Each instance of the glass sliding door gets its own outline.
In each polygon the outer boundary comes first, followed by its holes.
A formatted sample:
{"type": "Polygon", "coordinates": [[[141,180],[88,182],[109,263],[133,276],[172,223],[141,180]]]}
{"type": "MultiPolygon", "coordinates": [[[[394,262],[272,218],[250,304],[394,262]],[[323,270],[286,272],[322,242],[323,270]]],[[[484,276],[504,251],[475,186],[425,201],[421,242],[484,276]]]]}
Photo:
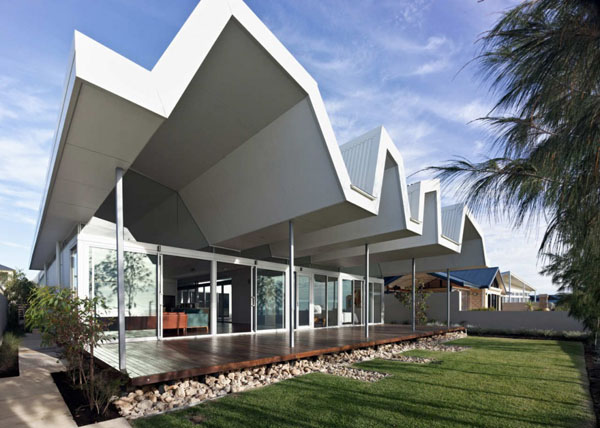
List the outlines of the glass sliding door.
{"type": "Polygon", "coordinates": [[[257,321],[256,326],[257,330],[277,329],[284,328],[285,312],[285,276],[284,272],[270,270],[257,268],[256,299],[256,305],[257,321]]]}
{"type": "Polygon", "coordinates": [[[374,294],[373,298],[374,306],[373,312],[374,314],[374,323],[382,323],[382,289],[383,285],[376,283],[374,286],[374,294]]]}
{"type": "Polygon", "coordinates": [[[202,335],[210,334],[210,304],[211,300],[210,285],[211,262],[206,260],[168,255],[164,254],[163,259],[163,312],[162,317],[163,337],[202,335]]]}
{"type": "Polygon", "coordinates": [[[382,298],[381,289],[381,284],[377,283],[369,283],[369,323],[381,323],[382,298]]]}
{"type": "MultiPolygon", "coordinates": [[[[126,338],[157,337],[157,268],[158,256],[149,254],[125,251],[124,260],[125,322],[126,338]]],[[[116,262],[116,250],[90,247],[89,254],[90,296],[102,297],[107,307],[97,309],[97,315],[103,322],[110,339],[116,339],[118,331],[117,267],[116,262]]]]}
{"type": "Polygon", "coordinates": [[[310,277],[303,275],[297,275],[296,281],[297,289],[298,323],[297,321],[298,327],[304,327],[310,325],[310,277]]]}
{"type": "Polygon", "coordinates": [[[327,304],[326,297],[327,277],[323,275],[314,275],[313,296],[314,325],[314,327],[325,327],[327,324],[327,304]]]}
{"type": "Polygon", "coordinates": [[[252,290],[252,267],[243,265],[223,262],[217,262],[217,283],[216,287],[217,295],[217,334],[226,334],[252,331],[252,303],[253,299],[252,290]]]}
{"type": "Polygon", "coordinates": [[[338,325],[338,282],[337,278],[329,277],[327,279],[327,326],[334,326],[338,325]]]}
{"type": "Polygon", "coordinates": [[[342,324],[353,324],[353,280],[343,279],[342,282],[342,324]]]}
{"type": "Polygon", "coordinates": [[[354,290],[353,299],[353,324],[358,325],[362,324],[362,289],[363,281],[358,280],[354,280],[353,283],[354,290]]]}

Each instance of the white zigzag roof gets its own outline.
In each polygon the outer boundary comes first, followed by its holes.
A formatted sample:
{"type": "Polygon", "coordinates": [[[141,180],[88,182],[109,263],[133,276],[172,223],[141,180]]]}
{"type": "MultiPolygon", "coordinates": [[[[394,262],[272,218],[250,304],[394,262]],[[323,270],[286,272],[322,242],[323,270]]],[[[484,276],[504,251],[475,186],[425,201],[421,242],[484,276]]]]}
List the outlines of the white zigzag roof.
{"type": "MultiPolygon", "coordinates": [[[[317,261],[349,260],[363,243],[373,243],[373,257],[421,248],[423,257],[437,257],[440,247],[449,254],[460,252],[463,224],[471,218],[458,210],[440,210],[438,184],[423,182],[406,187],[402,157],[383,128],[377,128],[339,148],[316,82],[267,28],[241,0],[201,0],[152,70],[147,70],[80,33],[75,33],[62,104],[32,255],[31,269],[40,269],[53,253],[55,243],[65,238],[77,224],[86,224],[109,197],[114,187],[115,167],[122,167],[177,193],[202,234],[195,247],[210,245],[245,250],[268,244],[275,255],[287,235],[287,221],[295,220],[298,255],[309,255],[317,261]]],[[[161,201],[148,209],[145,224],[152,226],[165,206],[161,201]]],[[[125,198],[136,198],[135,190],[125,193],[125,198]]]]}

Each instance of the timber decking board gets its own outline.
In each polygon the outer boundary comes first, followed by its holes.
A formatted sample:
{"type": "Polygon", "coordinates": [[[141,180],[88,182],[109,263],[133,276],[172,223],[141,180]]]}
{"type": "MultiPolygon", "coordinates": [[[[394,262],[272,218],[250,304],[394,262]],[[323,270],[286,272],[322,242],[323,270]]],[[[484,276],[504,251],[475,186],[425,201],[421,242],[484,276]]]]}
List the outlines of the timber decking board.
{"type": "MultiPolygon", "coordinates": [[[[232,336],[205,336],[198,338],[156,341],[128,342],[126,346],[126,357],[127,373],[134,385],[141,385],[176,379],[256,366],[360,348],[414,339],[452,331],[463,331],[462,327],[448,329],[439,327],[418,327],[416,332],[412,332],[410,326],[402,325],[376,325],[370,327],[368,340],[364,338],[364,326],[298,330],[294,333],[296,345],[293,349],[288,346],[288,333],[262,333],[232,336]]],[[[105,364],[118,370],[118,343],[102,344],[95,352],[95,356],[105,364]]]]}

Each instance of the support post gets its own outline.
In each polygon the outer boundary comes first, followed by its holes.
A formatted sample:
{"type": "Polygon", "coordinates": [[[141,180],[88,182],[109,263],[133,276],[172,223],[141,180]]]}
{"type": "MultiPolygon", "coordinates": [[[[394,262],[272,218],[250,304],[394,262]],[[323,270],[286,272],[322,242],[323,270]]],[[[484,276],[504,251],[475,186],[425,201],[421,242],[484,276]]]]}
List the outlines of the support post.
{"type": "Polygon", "coordinates": [[[412,296],[411,300],[412,304],[411,303],[412,309],[412,331],[415,332],[416,330],[416,269],[415,258],[412,258],[412,285],[411,296],[412,296]]]}
{"type": "Polygon", "coordinates": [[[447,319],[447,328],[450,329],[450,322],[451,302],[451,288],[450,271],[451,270],[447,269],[447,319]]]}
{"type": "Polygon", "coordinates": [[[118,338],[119,360],[119,369],[124,372],[126,371],[125,320],[125,304],[124,281],[124,250],[123,246],[124,238],[123,199],[123,168],[116,168],[115,202],[116,210],[116,235],[117,269],[117,283],[118,305],[118,338]]]}
{"type": "Polygon", "coordinates": [[[508,271],[508,275],[509,289],[509,300],[508,298],[509,303],[512,302],[512,294],[511,279],[511,275],[510,271],[508,271]]]}
{"type": "Polygon", "coordinates": [[[294,275],[294,227],[293,220],[290,220],[289,223],[289,309],[289,347],[295,347],[294,338],[294,330],[295,310],[294,275]]]}
{"type": "Polygon", "coordinates": [[[369,258],[370,252],[369,245],[368,242],[365,246],[365,288],[364,286],[365,292],[363,301],[364,309],[364,328],[365,328],[364,332],[365,338],[369,338],[369,303],[370,305],[369,298],[369,279],[370,275],[369,268],[369,258]]]}
{"type": "Polygon", "coordinates": [[[217,291],[217,263],[216,259],[211,261],[210,282],[210,335],[217,335],[217,304],[218,300],[217,291]]]}
{"type": "Polygon", "coordinates": [[[57,283],[55,284],[59,287],[62,287],[61,268],[61,246],[59,241],[57,241],[55,247],[55,257],[56,275],[56,279],[57,283]]]}

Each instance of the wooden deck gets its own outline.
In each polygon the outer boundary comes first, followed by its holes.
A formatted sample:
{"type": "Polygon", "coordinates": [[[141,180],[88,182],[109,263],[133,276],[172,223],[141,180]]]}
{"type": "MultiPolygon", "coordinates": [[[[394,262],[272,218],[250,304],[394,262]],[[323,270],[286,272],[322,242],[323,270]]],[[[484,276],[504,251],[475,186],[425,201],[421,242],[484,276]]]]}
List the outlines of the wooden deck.
{"type": "MultiPolygon", "coordinates": [[[[378,325],[370,327],[369,339],[364,339],[364,327],[345,327],[296,331],[295,336],[296,347],[292,348],[288,347],[288,337],[286,333],[265,333],[245,335],[206,337],[190,339],[137,342],[128,342],[126,349],[127,371],[133,385],[143,385],[176,379],[256,366],[383,344],[403,341],[430,336],[448,331],[462,331],[462,327],[448,329],[440,327],[419,327],[414,334],[407,325],[378,325]]],[[[118,368],[118,344],[105,344],[96,350],[95,354],[100,361],[114,368],[118,368]]]]}

